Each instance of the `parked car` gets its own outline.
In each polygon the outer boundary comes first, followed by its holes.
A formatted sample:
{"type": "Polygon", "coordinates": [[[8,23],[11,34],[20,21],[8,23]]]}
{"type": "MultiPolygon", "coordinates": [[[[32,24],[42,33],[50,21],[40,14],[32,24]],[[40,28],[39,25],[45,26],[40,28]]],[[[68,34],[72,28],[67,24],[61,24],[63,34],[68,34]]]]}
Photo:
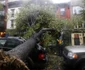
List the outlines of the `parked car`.
{"type": "Polygon", "coordinates": [[[85,46],[80,45],[78,46],[68,46],[64,48],[63,55],[64,59],[66,64],[70,66],[78,69],[79,70],[85,70],[85,46]]]}
{"type": "Polygon", "coordinates": [[[14,48],[19,45],[23,43],[24,41],[25,43],[25,39],[18,37],[4,37],[0,38],[0,49],[2,49],[6,51],[11,50],[13,48],[14,48]]]}
{"type": "Polygon", "coordinates": [[[29,67],[34,70],[37,69],[41,69],[45,68],[48,60],[47,53],[46,49],[41,46],[40,43],[37,43],[35,47],[33,49],[29,55],[29,57],[28,57],[26,62],[28,62],[28,67],[29,67]]]}
{"type": "MultiPolygon", "coordinates": [[[[30,69],[34,69],[38,68],[41,69],[39,68],[44,68],[48,59],[47,58],[47,54],[46,49],[41,46],[39,41],[34,48],[32,50],[26,59],[26,61],[24,61],[30,69]]],[[[25,39],[24,39],[17,37],[6,37],[8,38],[3,37],[5,38],[0,38],[0,49],[4,49],[2,50],[6,51],[10,50],[23,43],[24,41],[25,43],[25,39]]]]}

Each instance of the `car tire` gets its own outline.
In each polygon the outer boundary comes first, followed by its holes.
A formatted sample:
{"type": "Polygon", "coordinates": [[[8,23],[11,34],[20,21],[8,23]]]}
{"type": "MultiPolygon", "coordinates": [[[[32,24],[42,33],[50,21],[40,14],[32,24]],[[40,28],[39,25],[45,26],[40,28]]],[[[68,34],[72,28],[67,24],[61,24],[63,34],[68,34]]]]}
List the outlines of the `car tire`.
{"type": "Polygon", "coordinates": [[[84,62],[80,64],[79,69],[80,70],[85,70],[85,62],[84,62]]]}

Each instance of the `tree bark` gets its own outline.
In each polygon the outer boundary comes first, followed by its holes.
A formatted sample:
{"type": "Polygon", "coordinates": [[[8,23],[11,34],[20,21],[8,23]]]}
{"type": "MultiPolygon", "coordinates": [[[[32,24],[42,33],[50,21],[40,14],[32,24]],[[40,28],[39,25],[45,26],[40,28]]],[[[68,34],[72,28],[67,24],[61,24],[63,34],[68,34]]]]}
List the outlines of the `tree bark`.
{"type": "Polygon", "coordinates": [[[36,39],[32,38],[29,38],[27,41],[13,49],[5,53],[8,54],[11,56],[15,56],[15,57],[20,59],[23,60],[26,58],[32,49],[36,44],[36,39]]]}

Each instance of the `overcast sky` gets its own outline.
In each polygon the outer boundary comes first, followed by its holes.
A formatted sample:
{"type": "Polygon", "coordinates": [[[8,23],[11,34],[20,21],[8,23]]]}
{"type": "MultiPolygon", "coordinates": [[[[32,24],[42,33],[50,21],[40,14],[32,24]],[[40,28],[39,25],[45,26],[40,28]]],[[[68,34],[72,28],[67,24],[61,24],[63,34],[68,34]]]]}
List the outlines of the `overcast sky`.
{"type": "Polygon", "coordinates": [[[55,3],[61,3],[70,2],[70,0],[52,0],[54,4],[55,3]]]}

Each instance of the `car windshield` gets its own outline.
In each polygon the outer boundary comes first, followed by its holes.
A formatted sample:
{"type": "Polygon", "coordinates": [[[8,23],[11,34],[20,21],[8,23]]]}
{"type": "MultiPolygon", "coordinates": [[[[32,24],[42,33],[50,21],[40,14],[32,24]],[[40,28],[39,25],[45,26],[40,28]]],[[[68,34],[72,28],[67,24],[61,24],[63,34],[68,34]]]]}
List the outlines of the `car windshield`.
{"type": "Polygon", "coordinates": [[[0,40],[0,44],[3,45],[6,43],[6,40],[0,40]]]}

